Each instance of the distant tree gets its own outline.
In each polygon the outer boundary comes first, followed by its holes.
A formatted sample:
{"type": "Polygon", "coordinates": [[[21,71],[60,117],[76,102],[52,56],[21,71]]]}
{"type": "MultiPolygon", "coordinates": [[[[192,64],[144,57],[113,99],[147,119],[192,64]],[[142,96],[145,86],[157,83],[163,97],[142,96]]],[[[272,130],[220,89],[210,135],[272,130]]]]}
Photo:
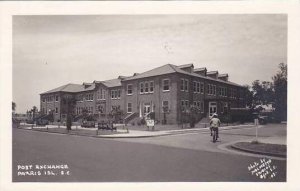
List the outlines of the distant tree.
{"type": "Polygon", "coordinates": [[[279,71],[272,77],[274,85],[275,95],[274,93],[275,101],[275,115],[277,119],[282,120],[286,120],[287,118],[287,64],[281,63],[279,65],[279,71]]]}
{"type": "Polygon", "coordinates": [[[36,115],[36,114],[38,111],[38,110],[36,106],[32,106],[34,107],[30,110],[32,114],[32,118],[34,122],[35,121],[36,115]]]}
{"type": "Polygon", "coordinates": [[[272,82],[268,82],[266,81],[260,82],[259,80],[255,80],[252,84],[253,102],[255,105],[266,104],[272,103],[274,100],[274,87],[272,82]]]}
{"type": "Polygon", "coordinates": [[[14,102],[12,102],[12,111],[15,112],[16,110],[16,103],[14,102]]]}
{"type": "Polygon", "coordinates": [[[66,120],[67,130],[71,130],[72,123],[75,105],[76,105],[76,100],[73,95],[67,94],[66,94],[62,97],[62,101],[66,110],[66,120]]]}
{"type": "Polygon", "coordinates": [[[244,85],[245,89],[246,89],[245,92],[245,98],[246,106],[250,107],[251,109],[253,106],[253,91],[251,91],[251,87],[248,85],[244,85]]]}

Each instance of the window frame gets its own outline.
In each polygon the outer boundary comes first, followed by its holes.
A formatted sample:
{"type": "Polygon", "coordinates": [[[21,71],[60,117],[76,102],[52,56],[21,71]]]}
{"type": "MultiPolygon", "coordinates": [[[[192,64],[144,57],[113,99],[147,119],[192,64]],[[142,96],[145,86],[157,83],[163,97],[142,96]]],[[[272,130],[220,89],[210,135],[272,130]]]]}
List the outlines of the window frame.
{"type": "Polygon", "coordinates": [[[133,95],[133,84],[127,84],[127,95],[133,95]],[[131,90],[131,93],[129,93],[129,90],[131,90]],[[132,88],[129,88],[130,87],[132,88]]]}
{"type": "Polygon", "coordinates": [[[165,92],[169,92],[171,88],[170,85],[170,79],[168,78],[164,79],[162,81],[162,91],[165,92]],[[166,85],[168,85],[168,89],[165,89],[165,85],[166,87],[165,83],[167,80],[168,84],[166,85]]]}
{"type": "Polygon", "coordinates": [[[132,103],[132,102],[128,102],[127,105],[127,113],[133,113],[133,111],[132,108],[133,110],[132,103]],[[129,108],[129,103],[131,106],[129,108]],[[130,108],[131,111],[129,111],[130,108]]]}

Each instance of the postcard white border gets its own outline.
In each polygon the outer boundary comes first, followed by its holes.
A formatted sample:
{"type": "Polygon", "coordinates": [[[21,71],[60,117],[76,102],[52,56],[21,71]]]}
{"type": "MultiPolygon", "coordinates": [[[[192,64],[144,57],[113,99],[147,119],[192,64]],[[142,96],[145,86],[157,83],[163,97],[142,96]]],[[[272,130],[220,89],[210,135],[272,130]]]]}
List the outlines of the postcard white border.
{"type": "Polygon", "coordinates": [[[299,57],[300,43],[300,8],[299,3],[290,2],[278,3],[274,1],[261,3],[248,1],[246,2],[213,2],[209,1],[205,2],[179,2],[174,1],[170,2],[135,2],[131,1],[113,2],[76,2],[0,2],[0,61],[1,65],[0,72],[1,101],[0,120],[0,146],[1,150],[0,157],[1,161],[0,172],[0,190],[28,190],[32,191],[37,190],[70,190],[74,191],[81,190],[175,190],[263,190],[300,190],[299,177],[300,167],[299,163],[300,159],[300,152],[298,139],[298,135],[300,126],[297,119],[299,115],[299,100],[297,99],[299,94],[299,77],[300,61],[299,57]],[[287,183],[256,183],[228,182],[224,183],[220,182],[178,183],[12,183],[12,158],[11,151],[12,147],[11,140],[12,135],[11,130],[11,113],[12,87],[12,15],[88,15],[111,14],[216,14],[277,14],[288,14],[288,119],[288,149],[287,172],[287,183]]]}

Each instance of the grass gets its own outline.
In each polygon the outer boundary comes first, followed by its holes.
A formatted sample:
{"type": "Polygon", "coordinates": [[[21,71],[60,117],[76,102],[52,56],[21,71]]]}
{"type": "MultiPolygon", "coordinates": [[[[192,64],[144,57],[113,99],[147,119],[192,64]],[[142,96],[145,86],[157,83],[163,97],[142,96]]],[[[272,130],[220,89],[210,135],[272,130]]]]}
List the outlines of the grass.
{"type": "Polygon", "coordinates": [[[234,146],[240,149],[248,150],[252,151],[256,151],[264,153],[269,153],[282,155],[286,155],[287,148],[286,145],[271,144],[256,142],[239,142],[235,144],[234,145],[234,146]]]}

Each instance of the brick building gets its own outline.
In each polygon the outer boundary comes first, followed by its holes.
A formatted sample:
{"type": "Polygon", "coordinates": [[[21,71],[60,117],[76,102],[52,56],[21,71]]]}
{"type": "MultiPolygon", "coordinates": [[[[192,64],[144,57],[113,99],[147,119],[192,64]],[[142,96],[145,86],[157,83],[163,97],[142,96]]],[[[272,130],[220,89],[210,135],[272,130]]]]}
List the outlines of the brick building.
{"type": "Polygon", "coordinates": [[[155,112],[155,119],[161,122],[165,119],[168,124],[172,124],[179,123],[182,117],[183,110],[191,107],[192,105],[198,109],[199,118],[204,118],[210,116],[214,113],[223,114],[230,110],[230,108],[241,108],[245,107],[245,88],[235,83],[228,81],[228,74],[220,74],[216,71],[208,72],[206,68],[196,68],[191,64],[177,66],[168,64],[139,74],[136,73],[130,77],[120,76],[115,79],[104,81],[94,81],[93,83],[73,84],[68,84],[46,92],[41,94],[41,112],[45,114],[53,112],[55,121],[61,121],[65,120],[68,108],[66,98],[70,97],[74,98],[76,102],[72,112],[77,116],[81,115],[84,109],[93,114],[99,119],[104,118],[110,113],[113,108],[120,108],[125,114],[125,119],[141,118],[147,115],[151,112],[155,112]]]}

